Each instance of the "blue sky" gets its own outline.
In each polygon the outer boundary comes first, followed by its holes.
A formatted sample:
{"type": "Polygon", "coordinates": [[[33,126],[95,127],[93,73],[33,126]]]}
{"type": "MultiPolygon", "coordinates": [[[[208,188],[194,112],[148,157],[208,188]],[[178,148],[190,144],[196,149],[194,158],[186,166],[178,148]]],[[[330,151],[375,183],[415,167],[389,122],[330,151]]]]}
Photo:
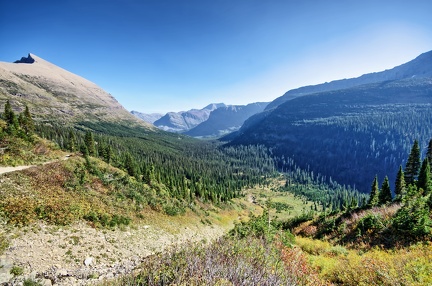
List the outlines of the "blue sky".
{"type": "Polygon", "coordinates": [[[293,1],[267,0],[121,0],[116,1],[100,0],[42,0],[36,1],[0,0],[0,61],[10,62],[31,53],[94,82],[110,93],[129,110],[135,110],[147,113],[187,110],[193,108],[201,108],[210,103],[243,104],[259,101],[271,101],[292,88],[388,69],[412,59],[424,52],[432,50],[432,1],[400,0],[314,0],[293,1]]]}

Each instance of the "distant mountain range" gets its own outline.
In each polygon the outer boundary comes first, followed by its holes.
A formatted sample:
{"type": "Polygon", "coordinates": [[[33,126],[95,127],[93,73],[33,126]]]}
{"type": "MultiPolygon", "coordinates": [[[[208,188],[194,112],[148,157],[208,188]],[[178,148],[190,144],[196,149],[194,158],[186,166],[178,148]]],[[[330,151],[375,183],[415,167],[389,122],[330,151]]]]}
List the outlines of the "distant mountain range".
{"type": "Polygon", "coordinates": [[[373,178],[377,173],[381,181],[386,174],[393,183],[399,165],[405,166],[406,158],[415,139],[419,140],[424,151],[428,140],[432,138],[432,50],[407,63],[383,72],[367,74],[357,78],[341,80],[314,86],[302,87],[288,92],[268,105],[265,112],[254,115],[245,122],[240,130],[221,139],[232,145],[264,145],[270,148],[278,161],[280,170],[298,167],[309,170],[323,179],[353,186],[364,192],[368,192],[373,178]]]}
{"type": "Polygon", "coordinates": [[[235,105],[220,107],[214,110],[210,113],[209,118],[193,128],[183,133],[194,137],[217,137],[238,130],[248,118],[255,114],[262,112],[268,104],[267,102],[259,102],[257,103],[253,103],[246,105],[235,105]]]}
{"type": "Polygon", "coordinates": [[[87,126],[98,124],[114,124],[141,127],[147,130],[156,130],[153,126],[131,115],[115,98],[93,83],[42,59],[32,54],[13,63],[0,62],[0,101],[2,106],[6,100],[10,100],[12,107],[21,112],[27,104],[36,120],[54,122],[74,126],[82,125],[87,126]]]}
{"type": "Polygon", "coordinates": [[[188,111],[176,112],[169,112],[163,116],[159,114],[148,114],[132,111],[131,113],[137,117],[145,121],[153,124],[160,129],[171,132],[183,133],[190,136],[197,137],[216,137],[238,130],[242,125],[246,119],[255,114],[263,111],[268,103],[259,102],[246,105],[226,105],[222,103],[212,103],[202,109],[192,109],[188,111]]]}
{"type": "Polygon", "coordinates": [[[163,114],[157,113],[153,113],[149,114],[143,113],[136,111],[131,111],[131,115],[132,114],[142,120],[148,123],[152,124],[163,116],[163,114]]]}
{"type": "Polygon", "coordinates": [[[217,104],[211,104],[201,109],[192,109],[188,111],[174,112],[170,112],[160,118],[153,123],[155,126],[163,130],[167,131],[180,133],[189,130],[194,127],[205,121],[209,118],[211,112],[217,108],[227,106],[221,102],[217,104]]]}

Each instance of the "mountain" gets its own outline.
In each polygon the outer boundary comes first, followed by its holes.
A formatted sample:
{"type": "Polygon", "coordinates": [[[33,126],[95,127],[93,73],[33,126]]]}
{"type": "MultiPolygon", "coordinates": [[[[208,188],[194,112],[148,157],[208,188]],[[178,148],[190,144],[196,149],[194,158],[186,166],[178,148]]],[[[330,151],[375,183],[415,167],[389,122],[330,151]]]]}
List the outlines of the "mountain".
{"type": "Polygon", "coordinates": [[[156,120],[160,119],[163,115],[164,114],[157,113],[153,113],[149,114],[143,113],[136,111],[131,111],[131,115],[132,114],[138,118],[148,123],[153,124],[156,120]]]}
{"type": "Polygon", "coordinates": [[[288,91],[282,96],[276,99],[267,106],[266,110],[272,109],[287,101],[300,96],[315,93],[348,88],[365,84],[381,82],[385,81],[402,79],[412,77],[428,77],[432,76],[432,71],[430,65],[428,65],[432,60],[432,51],[421,54],[410,62],[400,65],[389,70],[366,74],[356,78],[337,80],[327,83],[302,87],[288,91]]]}
{"type": "Polygon", "coordinates": [[[189,130],[194,127],[208,119],[211,112],[217,108],[226,106],[225,104],[221,103],[216,104],[212,103],[202,109],[192,109],[188,111],[174,112],[170,112],[154,122],[153,124],[157,127],[163,130],[173,132],[183,132],[189,130]]]}
{"type": "MultiPolygon", "coordinates": [[[[406,158],[415,139],[419,140],[423,150],[432,135],[432,51],[419,56],[414,60],[391,70],[363,76],[365,78],[374,77],[382,81],[344,88],[308,94],[288,100],[272,109],[248,119],[239,131],[230,137],[230,145],[264,145],[272,149],[272,153],[278,161],[278,166],[281,170],[298,167],[309,170],[318,179],[354,186],[363,192],[367,192],[376,173],[381,181],[386,174],[393,183],[399,165],[405,166],[406,158]],[[395,81],[394,77],[403,77],[395,81]]],[[[304,89],[313,91],[314,87],[308,87],[304,89]]]]}
{"type": "Polygon", "coordinates": [[[184,134],[195,137],[216,137],[238,130],[242,125],[246,119],[257,113],[262,112],[268,103],[259,102],[257,103],[253,103],[246,105],[235,105],[220,107],[216,109],[211,112],[208,119],[190,130],[184,133],[184,134]]]}
{"type": "Polygon", "coordinates": [[[83,125],[95,127],[95,123],[99,124],[118,124],[131,127],[140,127],[149,130],[155,128],[139,119],[131,114],[111,95],[95,84],[81,77],[59,67],[32,54],[13,63],[0,62],[0,101],[10,100],[11,105],[22,111],[25,105],[28,105],[35,119],[41,121],[46,121],[69,125],[83,125]]]}

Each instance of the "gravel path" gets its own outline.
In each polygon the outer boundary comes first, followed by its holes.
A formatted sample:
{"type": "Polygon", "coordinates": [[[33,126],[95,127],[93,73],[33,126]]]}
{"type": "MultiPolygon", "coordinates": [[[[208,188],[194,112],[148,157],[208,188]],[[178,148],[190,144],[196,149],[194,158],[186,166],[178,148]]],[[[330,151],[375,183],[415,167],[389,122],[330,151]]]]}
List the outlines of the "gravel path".
{"type": "MultiPolygon", "coordinates": [[[[3,174],[11,172],[18,171],[26,169],[37,166],[35,165],[22,165],[24,166],[19,166],[13,167],[9,166],[3,167],[5,166],[0,166],[0,175],[3,174]]],[[[55,161],[51,161],[43,163],[42,165],[44,165],[59,161],[61,161],[59,160],[53,160],[55,161]]],[[[70,155],[64,156],[61,160],[68,160],[70,157],[70,155]]]]}

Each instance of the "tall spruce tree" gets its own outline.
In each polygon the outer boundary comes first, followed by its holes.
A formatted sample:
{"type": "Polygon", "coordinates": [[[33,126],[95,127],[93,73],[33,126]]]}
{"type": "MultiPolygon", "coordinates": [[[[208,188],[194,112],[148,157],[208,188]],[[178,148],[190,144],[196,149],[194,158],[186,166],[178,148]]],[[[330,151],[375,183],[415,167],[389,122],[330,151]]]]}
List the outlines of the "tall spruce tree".
{"type": "Polygon", "coordinates": [[[69,151],[74,152],[77,150],[77,139],[74,132],[71,129],[69,132],[68,138],[67,147],[69,151]]]}
{"type": "Polygon", "coordinates": [[[407,161],[404,173],[406,186],[407,185],[414,185],[417,179],[421,165],[419,144],[417,140],[415,140],[413,145],[409,156],[407,161]]]}
{"type": "Polygon", "coordinates": [[[369,200],[367,204],[368,207],[373,207],[378,205],[379,203],[379,188],[377,175],[376,175],[372,184],[371,189],[369,200]]]}
{"type": "Polygon", "coordinates": [[[9,100],[7,100],[4,110],[3,117],[7,124],[7,133],[11,134],[12,135],[16,135],[19,128],[19,124],[18,119],[13,111],[11,106],[9,100]]]}
{"type": "Polygon", "coordinates": [[[430,168],[432,171],[432,139],[430,139],[428,146],[427,152],[426,154],[426,158],[427,158],[429,162],[430,168]]]}
{"type": "Polygon", "coordinates": [[[379,193],[379,205],[383,205],[388,203],[392,201],[392,196],[390,187],[388,177],[386,176],[382,184],[381,189],[379,193]]]}
{"type": "Polygon", "coordinates": [[[27,135],[31,134],[34,130],[35,128],[33,119],[29,110],[28,106],[26,104],[25,109],[23,115],[23,121],[21,124],[22,129],[24,130],[27,135]]]}
{"type": "Polygon", "coordinates": [[[417,185],[419,189],[423,189],[424,193],[424,195],[427,195],[432,193],[432,186],[431,171],[429,161],[427,157],[423,160],[422,164],[418,179],[417,185]]]}
{"type": "Polygon", "coordinates": [[[9,125],[13,123],[15,115],[13,111],[10,103],[8,99],[5,104],[3,116],[3,118],[9,125]]]}
{"type": "Polygon", "coordinates": [[[96,154],[95,144],[93,134],[89,131],[87,131],[85,135],[84,141],[87,148],[88,152],[90,156],[95,156],[96,154]]]}
{"type": "Polygon", "coordinates": [[[404,177],[404,173],[402,169],[402,167],[400,164],[399,169],[399,170],[397,174],[395,185],[395,196],[396,194],[395,200],[397,201],[401,201],[404,195],[405,197],[406,193],[406,186],[404,177]]]}

